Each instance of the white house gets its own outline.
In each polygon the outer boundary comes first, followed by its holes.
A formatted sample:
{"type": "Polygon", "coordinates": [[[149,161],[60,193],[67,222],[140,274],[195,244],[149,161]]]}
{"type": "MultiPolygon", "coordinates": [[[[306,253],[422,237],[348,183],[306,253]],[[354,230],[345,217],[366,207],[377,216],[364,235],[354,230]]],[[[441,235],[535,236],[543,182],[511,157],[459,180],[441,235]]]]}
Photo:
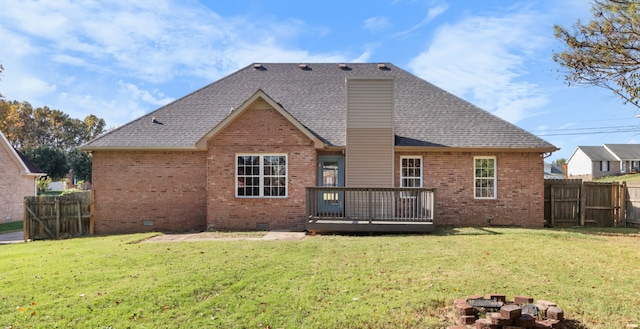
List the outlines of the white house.
{"type": "Polygon", "coordinates": [[[567,174],[569,178],[580,178],[588,180],[594,178],[631,173],[640,172],[640,144],[605,144],[602,146],[578,146],[567,162],[567,174]]]}

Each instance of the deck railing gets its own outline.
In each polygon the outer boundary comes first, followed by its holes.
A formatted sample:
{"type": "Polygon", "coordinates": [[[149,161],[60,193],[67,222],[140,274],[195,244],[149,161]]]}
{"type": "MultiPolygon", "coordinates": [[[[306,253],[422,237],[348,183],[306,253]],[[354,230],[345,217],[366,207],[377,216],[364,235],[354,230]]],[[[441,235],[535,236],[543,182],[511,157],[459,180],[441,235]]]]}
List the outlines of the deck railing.
{"type": "Polygon", "coordinates": [[[433,222],[435,210],[435,188],[361,188],[339,187],[306,187],[306,203],[307,215],[310,220],[324,220],[365,221],[406,222],[433,222]]]}

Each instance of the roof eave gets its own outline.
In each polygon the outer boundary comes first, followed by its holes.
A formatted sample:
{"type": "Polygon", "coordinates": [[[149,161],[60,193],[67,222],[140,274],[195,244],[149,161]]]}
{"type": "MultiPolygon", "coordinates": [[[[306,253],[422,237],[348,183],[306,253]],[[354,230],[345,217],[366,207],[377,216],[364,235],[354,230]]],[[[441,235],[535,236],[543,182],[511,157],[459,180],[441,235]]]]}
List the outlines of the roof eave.
{"type": "Polygon", "coordinates": [[[86,152],[103,151],[203,151],[203,149],[199,149],[195,146],[80,146],[79,149],[86,152]]]}
{"type": "Polygon", "coordinates": [[[540,153],[548,153],[558,151],[560,148],[552,147],[536,147],[526,148],[504,147],[459,147],[437,146],[395,146],[395,151],[412,152],[431,152],[435,151],[446,152],[498,152],[519,153],[523,152],[540,153]]]}

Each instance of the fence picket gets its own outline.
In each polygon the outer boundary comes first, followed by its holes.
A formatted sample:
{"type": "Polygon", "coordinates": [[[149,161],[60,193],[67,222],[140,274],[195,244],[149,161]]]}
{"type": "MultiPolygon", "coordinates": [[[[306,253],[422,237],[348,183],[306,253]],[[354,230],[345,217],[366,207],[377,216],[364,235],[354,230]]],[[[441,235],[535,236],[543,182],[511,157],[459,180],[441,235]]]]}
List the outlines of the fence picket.
{"type": "Polygon", "coordinates": [[[45,239],[81,236],[89,234],[93,235],[93,222],[92,213],[93,209],[91,192],[81,192],[58,196],[25,197],[24,236],[26,240],[45,239]]]}

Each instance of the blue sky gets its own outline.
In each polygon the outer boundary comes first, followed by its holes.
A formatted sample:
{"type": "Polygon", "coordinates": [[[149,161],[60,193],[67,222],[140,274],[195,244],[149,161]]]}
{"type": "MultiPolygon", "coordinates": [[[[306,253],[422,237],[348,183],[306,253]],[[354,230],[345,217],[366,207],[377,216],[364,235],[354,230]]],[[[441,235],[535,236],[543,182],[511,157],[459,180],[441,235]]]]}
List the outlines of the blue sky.
{"type": "Polygon", "coordinates": [[[390,62],[468,101],[545,139],[561,149],[548,159],[568,158],[578,145],[600,145],[604,143],[638,143],[638,108],[627,105],[604,89],[567,86],[551,55],[563,47],[553,36],[553,24],[571,26],[577,19],[588,20],[591,15],[588,0],[492,1],[442,0],[298,1],[291,0],[257,1],[241,0],[225,1],[154,0],[78,1],[56,0],[47,1],[5,0],[0,13],[0,63],[6,68],[0,79],[0,92],[9,100],[29,101],[34,106],[48,106],[80,119],[91,113],[104,118],[109,127],[119,126],[254,62],[390,62]]]}

